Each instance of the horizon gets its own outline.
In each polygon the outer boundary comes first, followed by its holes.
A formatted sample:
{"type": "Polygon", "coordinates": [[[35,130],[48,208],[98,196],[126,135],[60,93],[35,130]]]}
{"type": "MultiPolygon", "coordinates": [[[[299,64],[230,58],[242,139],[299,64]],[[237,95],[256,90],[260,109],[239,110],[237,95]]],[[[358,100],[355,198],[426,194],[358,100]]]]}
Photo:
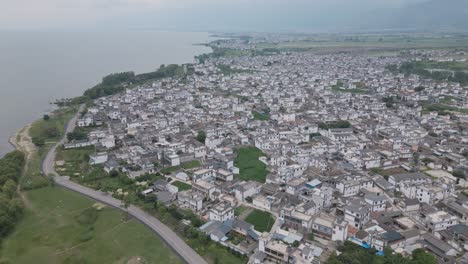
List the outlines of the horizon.
{"type": "MultiPolygon", "coordinates": [[[[146,30],[188,32],[246,32],[323,33],[381,31],[442,31],[465,31],[464,22],[457,22],[450,27],[435,21],[428,24],[420,21],[417,10],[423,5],[428,13],[432,9],[441,10],[430,6],[440,4],[442,0],[401,0],[395,1],[373,0],[334,0],[330,1],[320,0],[295,0],[291,1],[277,0],[246,0],[237,2],[205,0],[198,1],[190,0],[175,1],[161,0],[115,0],[81,1],[77,3],[71,0],[48,0],[38,3],[31,0],[4,3],[0,12],[0,31],[68,31],[72,32],[87,31],[142,31],[146,30]],[[398,20],[412,20],[416,21],[401,26],[398,20]],[[431,24],[440,24],[435,27],[431,24]]],[[[453,10],[458,10],[457,5],[464,4],[459,0],[450,0],[454,5],[453,10]]]]}

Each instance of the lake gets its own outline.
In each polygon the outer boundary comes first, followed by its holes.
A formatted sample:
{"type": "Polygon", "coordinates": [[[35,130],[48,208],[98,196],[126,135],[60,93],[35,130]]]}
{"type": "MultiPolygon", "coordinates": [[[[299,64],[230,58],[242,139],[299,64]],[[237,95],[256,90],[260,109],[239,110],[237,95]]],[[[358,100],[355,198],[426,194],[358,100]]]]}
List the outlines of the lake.
{"type": "Polygon", "coordinates": [[[0,32],[0,153],[0,157],[14,148],[8,144],[8,139],[14,132],[53,109],[53,105],[48,103],[57,99],[82,95],[85,90],[100,82],[101,78],[109,73],[127,71],[133,71],[140,73],[152,71],[158,68],[162,64],[178,64],[192,62],[195,56],[204,53],[211,52],[210,48],[196,44],[205,43],[213,40],[208,33],[186,32],[77,32],[70,33],[52,32],[47,33],[33,32],[0,32]]]}

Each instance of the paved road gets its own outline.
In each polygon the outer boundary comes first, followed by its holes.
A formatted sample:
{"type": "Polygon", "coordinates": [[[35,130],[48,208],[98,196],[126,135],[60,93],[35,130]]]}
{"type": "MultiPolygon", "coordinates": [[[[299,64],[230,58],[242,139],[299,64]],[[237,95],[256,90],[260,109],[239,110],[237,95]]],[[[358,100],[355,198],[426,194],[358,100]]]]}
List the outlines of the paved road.
{"type": "MultiPolygon", "coordinates": [[[[207,262],[191,248],[169,228],[162,223],[157,219],[135,206],[132,205],[127,208],[129,214],[147,226],[160,236],[166,243],[172,249],[187,263],[194,264],[207,264],[207,262]]],[[[71,181],[66,177],[59,176],[54,169],[54,163],[57,146],[65,142],[65,137],[50,150],[43,162],[43,173],[46,175],[53,175],[55,182],[59,185],[82,194],[91,198],[119,209],[123,211],[127,211],[122,206],[123,202],[105,193],[88,188],[71,181]]],[[[83,110],[84,105],[82,105],[79,112],[67,123],[65,130],[65,134],[74,130],[79,113],[83,110]]]]}

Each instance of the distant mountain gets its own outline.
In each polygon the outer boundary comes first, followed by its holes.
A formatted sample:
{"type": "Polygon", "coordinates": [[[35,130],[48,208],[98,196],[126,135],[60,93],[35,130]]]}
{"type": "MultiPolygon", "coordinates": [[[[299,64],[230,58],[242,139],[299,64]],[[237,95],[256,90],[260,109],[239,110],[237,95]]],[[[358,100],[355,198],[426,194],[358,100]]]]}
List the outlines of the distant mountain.
{"type": "Polygon", "coordinates": [[[277,4],[265,5],[266,1],[251,1],[253,5],[247,8],[242,5],[237,5],[233,2],[230,6],[218,8],[213,6],[196,6],[188,8],[166,9],[157,11],[151,10],[142,13],[137,16],[119,17],[106,21],[105,25],[112,25],[118,28],[174,30],[209,31],[259,31],[280,32],[284,31],[309,32],[340,32],[373,30],[377,31],[389,29],[394,30],[441,31],[446,31],[468,32],[468,0],[417,0],[399,8],[383,8],[375,10],[366,4],[364,0],[356,1],[356,5],[350,5],[351,0],[344,6],[338,6],[327,8],[314,8],[314,2],[306,0],[297,0],[295,5],[286,4],[286,1],[273,1],[277,4]]]}
{"type": "Polygon", "coordinates": [[[399,9],[391,9],[377,10],[367,16],[367,19],[359,20],[359,27],[367,27],[373,29],[410,29],[434,31],[468,31],[468,0],[431,0],[429,1],[404,7],[399,9]]]}

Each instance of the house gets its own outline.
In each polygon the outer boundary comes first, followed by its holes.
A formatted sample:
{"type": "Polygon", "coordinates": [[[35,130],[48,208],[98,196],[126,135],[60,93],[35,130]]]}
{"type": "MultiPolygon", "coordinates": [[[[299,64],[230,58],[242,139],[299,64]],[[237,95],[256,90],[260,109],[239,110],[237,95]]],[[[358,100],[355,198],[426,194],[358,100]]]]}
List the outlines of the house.
{"type": "Polygon", "coordinates": [[[225,222],[234,218],[234,208],[230,203],[226,202],[221,202],[216,205],[210,209],[209,214],[209,219],[213,221],[225,222]]]}
{"type": "Polygon", "coordinates": [[[90,162],[89,160],[90,165],[97,165],[106,163],[108,160],[108,154],[106,153],[96,153],[98,154],[93,154],[89,156],[90,158],[90,162]]]}
{"type": "Polygon", "coordinates": [[[371,212],[376,212],[385,211],[386,209],[386,205],[387,199],[383,194],[379,193],[369,193],[364,195],[364,201],[369,205],[371,212]]]}
{"type": "Polygon", "coordinates": [[[283,221],[285,226],[298,230],[303,229],[308,230],[311,228],[312,224],[313,217],[311,215],[307,215],[303,213],[296,210],[294,206],[288,206],[284,208],[283,208],[280,213],[280,217],[283,221]]]}
{"type": "Polygon", "coordinates": [[[360,229],[370,220],[370,206],[367,204],[363,204],[359,202],[354,202],[348,204],[344,206],[344,213],[345,217],[344,219],[352,225],[357,228],[360,229]]]}
{"type": "Polygon", "coordinates": [[[233,173],[229,171],[222,169],[218,169],[215,174],[216,175],[216,179],[222,181],[232,181],[234,178],[233,173]]]}
{"type": "Polygon", "coordinates": [[[247,181],[249,182],[243,182],[234,188],[234,192],[236,199],[240,201],[244,201],[246,198],[251,197],[259,193],[260,191],[261,184],[257,182],[251,181],[247,181]]]}
{"type": "Polygon", "coordinates": [[[231,230],[231,227],[225,223],[218,221],[210,221],[200,227],[199,226],[199,230],[209,236],[211,240],[218,242],[228,240],[227,235],[231,230]]]}
{"type": "Polygon", "coordinates": [[[192,187],[193,192],[196,192],[201,194],[205,197],[210,199],[214,199],[215,185],[209,182],[202,180],[198,180],[197,182],[193,182],[192,187]]]}
{"type": "Polygon", "coordinates": [[[182,208],[187,208],[195,212],[202,210],[203,206],[203,202],[204,196],[191,190],[187,190],[189,191],[183,191],[178,193],[177,201],[179,206],[184,207],[182,208]]]}
{"type": "Polygon", "coordinates": [[[422,235],[422,244],[424,244],[426,249],[431,252],[435,254],[438,257],[445,262],[448,262],[453,261],[455,256],[459,254],[459,251],[454,248],[447,243],[437,238],[433,235],[429,233],[425,233],[427,234],[422,235]]]}
{"type": "Polygon", "coordinates": [[[193,171],[192,180],[195,182],[201,180],[205,181],[208,180],[209,180],[215,176],[215,171],[211,169],[200,169],[202,170],[198,170],[194,172],[193,171]]]}
{"type": "Polygon", "coordinates": [[[266,258],[274,263],[288,263],[290,258],[290,247],[285,243],[275,240],[269,240],[268,242],[268,239],[262,236],[259,241],[259,250],[260,252],[264,252],[266,254],[266,258]]]}
{"type": "Polygon", "coordinates": [[[436,211],[436,212],[426,215],[425,222],[425,226],[428,230],[429,232],[433,233],[444,230],[451,226],[458,224],[458,218],[447,213],[448,212],[440,211],[436,211]]]}
{"type": "Polygon", "coordinates": [[[274,199],[272,197],[259,194],[260,195],[258,195],[254,197],[252,202],[254,206],[261,208],[265,210],[271,210],[272,204],[274,199]]]}
{"type": "Polygon", "coordinates": [[[419,172],[416,172],[412,173],[406,173],[394,174],[389,176],[388,181],[391,184],[395,186],[401,183],[422,184],[426,183],[430,183],[430,178],[424,174],[419,172]]]}

